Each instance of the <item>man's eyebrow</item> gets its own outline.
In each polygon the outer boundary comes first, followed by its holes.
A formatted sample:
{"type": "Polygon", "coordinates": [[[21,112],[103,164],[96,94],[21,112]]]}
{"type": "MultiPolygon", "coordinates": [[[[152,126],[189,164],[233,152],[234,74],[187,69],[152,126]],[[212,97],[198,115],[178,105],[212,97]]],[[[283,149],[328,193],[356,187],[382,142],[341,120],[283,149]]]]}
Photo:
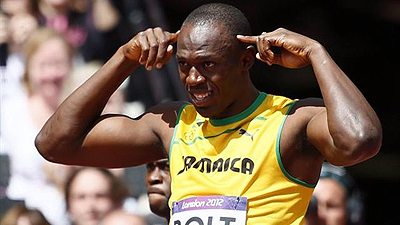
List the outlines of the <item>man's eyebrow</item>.
{"type": "MultiPolygon", "coordinates": [[[[209,54],[205,55],[199,55],[195,57],[195,59],[200,60],[207,60],[214,59],[215,54],[209,54]]],[[[179,60],[184,60],[185,58],[185,57],[178,55],[176,55],[176,58],[179,60]]]]}
{"type": "Polygon", "coordinates": [[[196,57],[196,59],[205,60],[213,59],[215,54],[209,54],[207,55],[200,55],[196,57]]]}

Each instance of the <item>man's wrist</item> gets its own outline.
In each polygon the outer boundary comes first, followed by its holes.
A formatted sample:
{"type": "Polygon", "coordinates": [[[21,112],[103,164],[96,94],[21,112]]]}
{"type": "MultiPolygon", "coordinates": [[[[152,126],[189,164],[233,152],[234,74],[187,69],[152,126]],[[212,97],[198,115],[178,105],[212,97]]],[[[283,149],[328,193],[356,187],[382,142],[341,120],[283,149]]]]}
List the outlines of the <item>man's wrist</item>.
{"type": "Polygon", "coordinates": [[[327,52],[323,45],[322,45],[318,42],[315,41],[311,46],[310,49],[309,55],[309,59],[311,63],[312,64],[316,63],[320,61],[323,62],[327,55],[327,52]]]}

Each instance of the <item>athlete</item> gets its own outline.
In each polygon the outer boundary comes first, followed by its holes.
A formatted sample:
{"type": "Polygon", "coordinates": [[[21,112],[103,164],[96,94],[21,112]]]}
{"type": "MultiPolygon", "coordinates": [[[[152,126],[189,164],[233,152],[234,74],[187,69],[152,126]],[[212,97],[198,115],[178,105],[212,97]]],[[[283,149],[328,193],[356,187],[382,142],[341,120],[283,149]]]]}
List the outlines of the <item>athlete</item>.
{"type": "Polygon", "coordinates": [[[153,213],[159,216],[164,218],[169,222],[170,216],[170,210],[168,205],[168,201],[171,194],[170,183],[171,185],[171,180],[168,159],[161,159],[154,162],[148,163],[146,165],[147,170],[146,177],[146,184],[150,208],[153,213]]]}
{"type": "Polygon", "coordinates": [[[105,167],[125,167],[138,165],[169,157],[171,178],[171,196],[169,202],[172,211],[170,224],[212,224],[217,222],[225,224],[301,224],[324,160],[336,165],[351,165],[364,161],[378,153],[381,145],[382,133],[380,121],[372,108],[359,90],[333,60],[321,43],[307,37],[282,28],[251,37],[250,25],[244,15],[236,8],[223,4],[208,4],[195,9],[186,19],[178,32],[170,33],[159,28],[149,29],[139,33],[117,51],[108,62],[64,101],[44,126],[36,138],[36,145],[42,155],[49,161],[66,164],[105,167]],[[154,106],[141,116],[134,119],[121,115],[100,115],[108,99],[123,81],[137,68],[142,65],[149,70],[162,67],[173,56],[173,45],[177,41],[176,57],[179,65],[180,77],[192,102],[170,102],[154,106]],[[276,65],[294,69],[311,65],[322,94],[323,99],[310,99],[294,100],[261,92],[251,82],[249,71],[256,59],[271,65],[276,65]]]}

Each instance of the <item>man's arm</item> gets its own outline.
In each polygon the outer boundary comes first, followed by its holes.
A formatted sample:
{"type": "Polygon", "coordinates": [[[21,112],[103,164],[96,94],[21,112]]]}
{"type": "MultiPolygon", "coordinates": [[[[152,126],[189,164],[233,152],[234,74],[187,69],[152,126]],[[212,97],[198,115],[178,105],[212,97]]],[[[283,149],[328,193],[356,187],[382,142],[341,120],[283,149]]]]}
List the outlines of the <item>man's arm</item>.
{"type": "Polygon", "coordinates": [[[116,52],[109,61],[65,100],[46,123],[36,138],[35,143],[41,155],[50,161],[59,163],[92,166],[112,167],[133,166],[164,157],[164,152],[160,150],[165,148],[168,135],[160,135],[164,133],[168,134],[171,127],[170,123],[174,120],[175,110],[178,106],[173,104],[156,107],[136,120],[120,115],[100,115],[111,95],[132,72],[141,65],[145,65],[147,69],[160,68],[172,57],[172,45],[176,40],[179,33],[169,33],[157,28],[147,30],[138,34],[116,52]]]}
{"type": "Polygon", "coordinates": [[[382,131],[380,121],[372,108],[358,89],[332,59],[324,48],[317,42],[307,37],[281,28],[269,33],[264,33],[259,36],[238,36],[239,40],[247,43],[256,44],[258,49],[256,57],[260,60],[265,62],[269,65],[276,64],[289,68],[298,68],[303,67],[311,63],[322,94],[325,106],[322,110],[313,110],[309,112],[314,114],[308,118],[306,129],[306,137],[309,142],[316,147],[323,156],[330,162],[337,165],[350,165],[367,159],[375,155],[380,149],[382,137],[382,131]],[[270,47],[281,47],[281,52],[279,55],[274,53],[270,47]]]}
{"type": "Polygon", "coordinates": [[[319,149],[326,159],[332,163],[338,165],[351,165],[365,160],[377,154],[380,148],[382,139],[382,130],[380,122],[375,112],[360,91],[332,59],[325,49],[321,45],[317,44],[313,49],[310,55],[310,59],[314,72],[322,93],[326,110],[313,117],[309,123],[307,128],[307,132],[310,142],[319,149]]]}

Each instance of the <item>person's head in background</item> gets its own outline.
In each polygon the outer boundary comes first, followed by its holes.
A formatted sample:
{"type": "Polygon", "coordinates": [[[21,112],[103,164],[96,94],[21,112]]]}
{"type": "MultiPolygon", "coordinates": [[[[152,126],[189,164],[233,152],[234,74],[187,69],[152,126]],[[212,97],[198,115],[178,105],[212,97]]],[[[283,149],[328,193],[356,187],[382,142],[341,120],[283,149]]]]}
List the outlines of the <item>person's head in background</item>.
{"type": "Polygon", "coordinates": [[[67,210],[74,225],[81,225],[98,224],[104,217],[108,213],[121,207],[128,194],[128,189],[121,181],[109,171],[105,169],[84,167],[76,170],[67,181],[65,191],[67,210]]]}
{"type": "Polygon", "coordinates": [[[353,179],[349,176],[343,167],[339,167],[326,163],[324,163],[321,171],[320,178],[317,185],[314,190],[313,199],[310,204],[306,217],[306,225],[342,225],[359,224],[362,220],[362,214],[363,208],[360,196],[355,187],[353,179]]]}
{"type": "Polygon", "coordinates": [[[152,212],[159,216],[163,217],[169,221],[170,215],[170,209],[168,205],[168,201],[171,194],[171,187],[170,189],[171,181],[168,159],[162,159],[155,161],[146,165],[147,169],[146,178],[146,185],[147,189],[150,208],[152,212]]]}
{"type": "Polygon", "coordinates": [[[1,9],[9,16],[13,16],[19,14],[31,14],[37,16],[39,12],[38,7],[38,1],[36,0],[1,0],[0,3],[1,9]]]}
{"type": "Polygon", "coordinates": [[[30,14],[23,13],[21,14],[17,14],[11,17],[8,21],[7,30],[8,28],[8,35],[7,40],[9,53],[21,54],[22,49],[24,44],[36,29],[38,29],[39,24],[37,20],[34,16],[30,14]]]}
{"type": "Polygon", "coordinates": [[[2,218],[0,222],[1,225],[50,225],[50,223],[48,222],[40,211],[35,209],[29,209],[25,206],[21,204],[18,204],[9,209],[6,213],[2,218]]]}
{"type": "Polygon", "coordinates": [[[7,57],[12,54],[16,54],[18,55],[21,53],[22,47],[25,42],[32,32],[38,28],[38,20],[37,20],[39,13],[37,1],[33,0],[0,0],[0,44],[4,44],[7,45],[7,51],[5,56],[1,55],[1,57],[7,57]]]}
{"type": "Polygon", "coordinates": [[[132,214],[120,209],[121,210],[115,210],[107,214],[104,219],[103,219],[99,225],[146,225],[146,224],[145,220],[141,217],[137,215],[132,214]]]}
{"type": "Polygon", "coordinates": [[[48,28],[40,28],[31,35],[24,46],[25,66],[26,70],[23,78],[23,82],[28,91],[29,99],[35,101],[43,107],[49,110],[54,110],[60,104],[65,80],[69,77],[72,70],[72,66],[73,50],[63,37],[55,31],[48,28]]]}

